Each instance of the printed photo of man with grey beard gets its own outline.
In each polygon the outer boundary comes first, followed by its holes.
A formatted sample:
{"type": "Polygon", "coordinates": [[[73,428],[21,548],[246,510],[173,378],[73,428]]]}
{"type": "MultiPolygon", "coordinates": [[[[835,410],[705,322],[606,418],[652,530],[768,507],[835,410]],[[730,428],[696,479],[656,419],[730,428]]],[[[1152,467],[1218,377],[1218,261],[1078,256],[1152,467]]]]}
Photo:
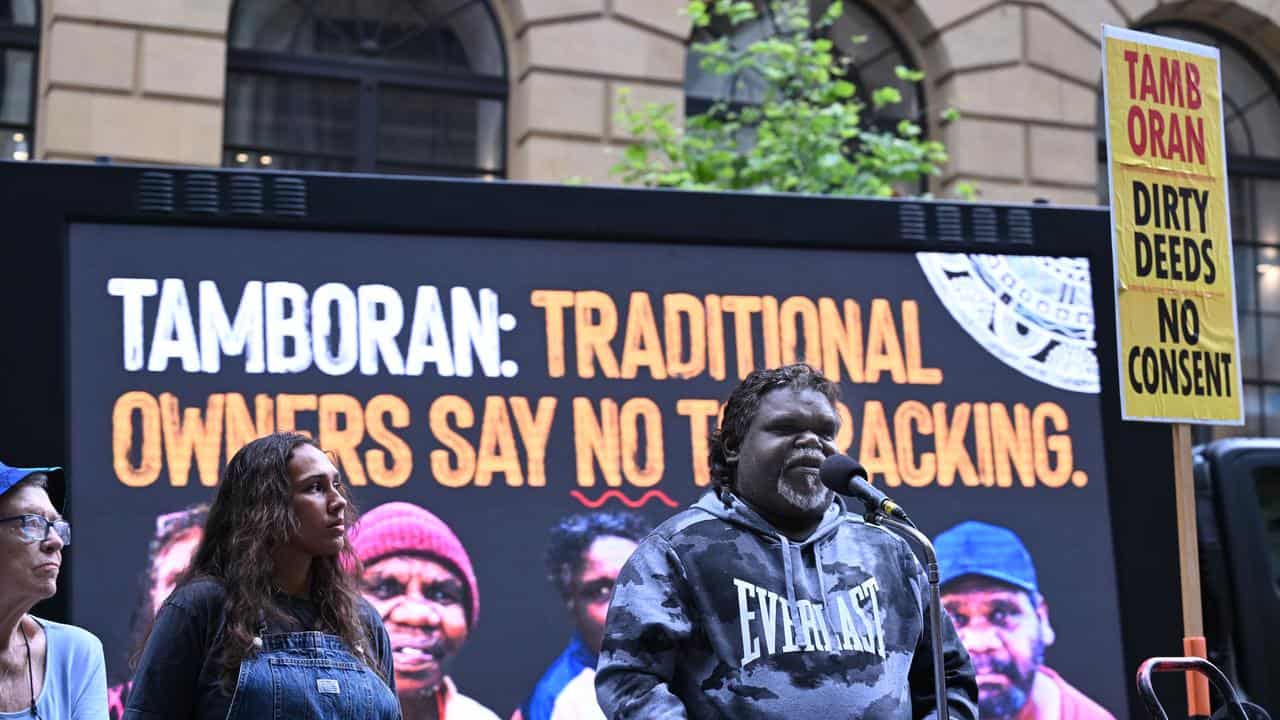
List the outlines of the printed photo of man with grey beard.
{"type": "Polygon", "coordinates": [[[1112,714],[1074,687],[1044,663],[1045,649],[1056,642],[1046,599],[1040,592],[1034,562],[1019,536],[1006,528],[969,520],[943,532],[935,540],[941,584],[941,600],[971,658],[977,677],[981,720],[1114,720],[1112,714]]]}

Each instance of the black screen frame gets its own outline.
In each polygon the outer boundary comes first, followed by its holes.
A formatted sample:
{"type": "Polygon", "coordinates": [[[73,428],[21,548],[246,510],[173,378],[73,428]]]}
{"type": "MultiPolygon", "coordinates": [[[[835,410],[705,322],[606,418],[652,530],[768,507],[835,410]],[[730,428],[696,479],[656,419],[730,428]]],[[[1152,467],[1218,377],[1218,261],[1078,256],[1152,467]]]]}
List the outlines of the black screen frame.
{"type": "MultiPolygon", "coordinates": [[[[0,213],[6,219],[0,249],[0,336],[7,341],[0,364],[5,412],[0,414],[0,457],[12,464],[58,463],[70,455],[67,363],[67,242],[69,226],[83,222],[125,224],[569,239],[611,243],[646,242],[864,250],[968,252],[1082,257],[1090,260],[1102,393],[1103,429],[1124,664],[1131,672],[1148,656],[1182,654],[1181,606],[1171,430],[1163,424],[1121,421],[1114,316],[1114,276],[1109,215],[1106,208],[863,199],[562,186],[425,178],[131,166],[0,162],[0,213]]],[[[67,587],[36,610],[48,618],[69,621],[67,587]]],[[[1130,717],[1146,713],[1132,683],[1126,683],[1130,717]]]]}

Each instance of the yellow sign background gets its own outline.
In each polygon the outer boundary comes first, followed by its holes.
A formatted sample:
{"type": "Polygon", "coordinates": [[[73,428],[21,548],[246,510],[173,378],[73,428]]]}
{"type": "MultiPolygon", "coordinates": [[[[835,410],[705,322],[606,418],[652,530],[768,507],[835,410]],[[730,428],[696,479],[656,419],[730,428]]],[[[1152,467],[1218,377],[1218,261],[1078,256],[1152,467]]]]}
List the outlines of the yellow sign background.
{"type": "Polygon", "coordinates": [[[1213,48],[1107,26],[1104,30],[1103,49],[1113,244],[1116,273],[1117,338],[1123,415],[1125,419],[1216,424],[1243,424],[1218,51],[1213,48]]]}

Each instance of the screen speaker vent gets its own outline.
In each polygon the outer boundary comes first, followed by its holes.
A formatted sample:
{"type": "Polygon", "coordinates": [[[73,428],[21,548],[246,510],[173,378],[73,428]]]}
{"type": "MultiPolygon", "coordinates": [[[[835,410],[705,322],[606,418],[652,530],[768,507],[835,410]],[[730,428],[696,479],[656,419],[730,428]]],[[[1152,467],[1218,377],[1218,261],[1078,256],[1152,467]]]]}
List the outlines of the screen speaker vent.
{"type": "Polygon", "coordinates": [[[230,193],[229,211],[233,214],[246,215],[261,215],[265,212],[263,183],[260,177],[240,174],[229,177],[230,193]]]}
{"type": "Polygon", "coordinates": [[[955,206],[940,205],[935,208],[935,217],[938,239],[947,242],[962,242],[964,238],[962,213],[960,208],[955,206]]]}
{"type": "Polygon", "coordinates": [[[173,173],[153,171],[143,172],[138,184],[137,193],[138,209],[143,212],[154,213],[173,213],[175,209],[175,179],[173,173]]]}
{"type": "Polygon", "coordinates": [[[184,208],[186,212],[204,214],[217,214],[220,210],[219,192],[217,179],[215,175],[204,173],[191,173],[184,176],[184,208]]]}
{"type": "Polygon", "coordinates": [[[972,209],[971,216],[971,221],[973,233],[973,238],[976,242],[991,243],[996,243],[1000,241],[1000,237],[997,212],[995,208],[987,207],[977,207],[972,209]]]}
{"type": "Polygon", "coordinates": [[[1009,233],[1009,241],[1014,244],[1029,245],[1034,244],[1033,222],[1031,213],[1025,209],[1012,208],[1008,210],[1007,221],[1009,233]]]}
{"type": "Polygon", "coordinates": [[[899,235],[903,240],[925,241],[927,237],[927,222],[925,210],[923,205],[904,203],[899,206],[899,235]]]}
{"type": "Polygon", "coordinates": [[[272,207],[274,214],[282,216],[305,216],[307,212],[307,186],[304,180],[300,178],[278,177],[273,179],[272,184],[273,200],[272,207]]]}

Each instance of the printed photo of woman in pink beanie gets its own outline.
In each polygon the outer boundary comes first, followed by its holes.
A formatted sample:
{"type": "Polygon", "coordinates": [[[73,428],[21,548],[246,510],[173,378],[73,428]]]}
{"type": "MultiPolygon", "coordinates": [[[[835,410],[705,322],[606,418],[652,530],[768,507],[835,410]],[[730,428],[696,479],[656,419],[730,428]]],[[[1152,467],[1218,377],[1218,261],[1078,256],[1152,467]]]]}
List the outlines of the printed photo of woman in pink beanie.
{"type": "Polygon", "coordinates": [[[353,549],[364,565],[361,593],[379,611],[391,641],[397,691],[405,720],[498,720],[496,715],[478,702],[461,694],[446,673],[451,661],[462,648],[475,625],[479,610],[478,588],[470,559],[455,533],[442,520],[421,507],[403,502],[391,502],[376,507],[364,514],[351,534],[353,549]]]}

